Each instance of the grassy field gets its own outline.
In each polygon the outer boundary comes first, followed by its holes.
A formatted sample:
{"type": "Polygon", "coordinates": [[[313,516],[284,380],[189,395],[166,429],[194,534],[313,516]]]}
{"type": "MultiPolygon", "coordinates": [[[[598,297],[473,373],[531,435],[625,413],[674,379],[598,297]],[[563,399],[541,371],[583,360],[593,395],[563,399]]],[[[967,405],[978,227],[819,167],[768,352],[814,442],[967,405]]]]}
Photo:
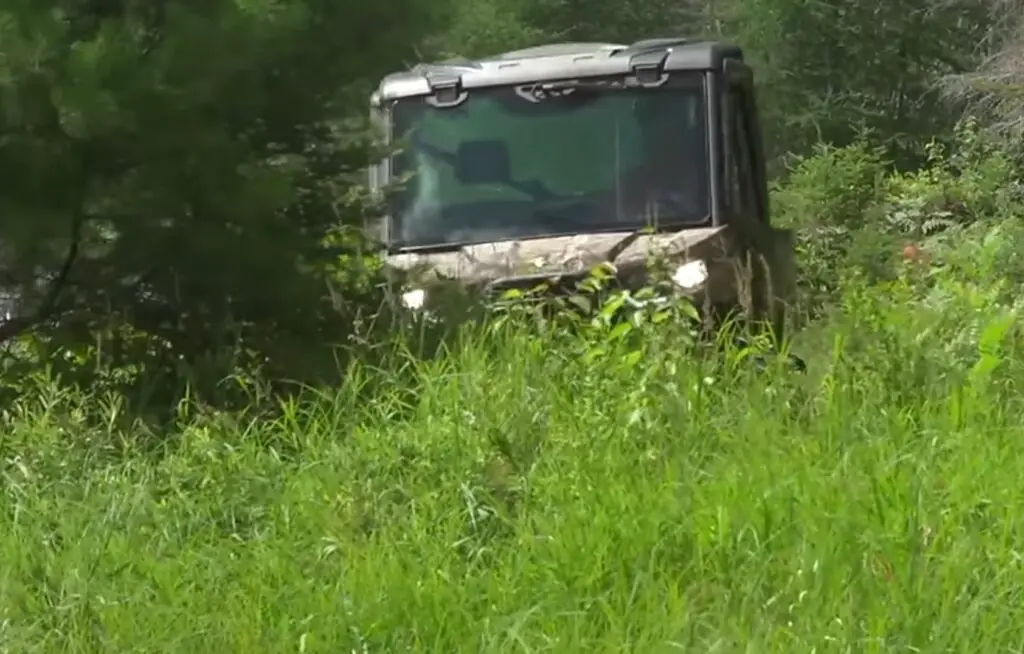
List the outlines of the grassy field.
{"type": "Polygon", "coordinates": [[[0,436],[3,459],[0,522],[0,651],[22,654],[33,652],[369,652],[1024,652],[1024,484],[1020,483],[1024,438],[1019,370],[1006,353],[990,347],[972,369],[936,363],[912,322],[868,314],[831,321],[803,341],[811,368],[806,376],[775,370],[757,375],[734,354],[714,361],[681,358],[668,329],[639,349],[622,345],[585,349],[509,333],[495,346],[468,344],[442,360],[353,369],[348,387],[291,407],[276,421],[223,416],[185,416],[162,456],[137,452],[122,433],[78,424],[83,408],[116,413],[97,398],[45,396],[15,408],[17,427],[0,436]]]}

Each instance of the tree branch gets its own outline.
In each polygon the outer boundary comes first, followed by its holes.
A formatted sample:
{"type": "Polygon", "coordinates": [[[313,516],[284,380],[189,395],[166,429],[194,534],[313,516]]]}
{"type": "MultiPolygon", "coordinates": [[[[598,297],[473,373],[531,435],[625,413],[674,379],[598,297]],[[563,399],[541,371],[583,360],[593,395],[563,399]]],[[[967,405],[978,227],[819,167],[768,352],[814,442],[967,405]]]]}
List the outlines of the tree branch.
{"type": "Polygon", "coordinates": [[[0,343],[5,342],[18,336],[26,331],[51,318],[55,312],[57,304],[69,278],[71,270],[79,254],[81,234],[85,220],[84,213],[79,206],[72,215],[70,227],[70,242],[63,262],[56,276],[50,283],[46,294],[36,311],[30,316],[11,318],[0,324],[0,343]]]}

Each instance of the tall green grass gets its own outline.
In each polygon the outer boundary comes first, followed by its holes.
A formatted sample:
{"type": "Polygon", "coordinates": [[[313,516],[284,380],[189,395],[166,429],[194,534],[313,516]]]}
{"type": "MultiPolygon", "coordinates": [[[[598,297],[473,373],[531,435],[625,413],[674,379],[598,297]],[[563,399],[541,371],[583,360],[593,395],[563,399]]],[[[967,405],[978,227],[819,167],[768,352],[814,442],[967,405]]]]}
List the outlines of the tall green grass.
{"type": "Polygon", "coordinates": [[[468,339],[438,360],[395,355],[386,367],[354,366],[348,386],[284,405],[276,418],[183,411],[162,452],[144,451],[102,398],[42,392],[11,409],[0,442],[0,651],[29,652],[368,652],[1020,652],[1024,646],[1024,521],[1022,375],[995,329],[982,330],[974,363],[938,362],[920,335],[925,321],[902,315],[897,301],[883,307],[850,301],[847,311],[805,341],[808,375],[773,369],[759,374],[735,351],[714,358],[682,355],[674,325],[660,325],[646,340],[594,345],[568,339],[544,339],[510,327],[490,342],[468,339]]]}

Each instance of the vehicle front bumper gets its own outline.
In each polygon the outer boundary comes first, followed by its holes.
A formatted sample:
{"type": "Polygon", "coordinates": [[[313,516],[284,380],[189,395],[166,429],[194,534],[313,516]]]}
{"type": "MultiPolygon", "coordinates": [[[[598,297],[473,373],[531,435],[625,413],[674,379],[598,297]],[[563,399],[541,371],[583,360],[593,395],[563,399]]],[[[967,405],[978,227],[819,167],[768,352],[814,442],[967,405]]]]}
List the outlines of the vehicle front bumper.
{"type": "MultiPolygon", "coordinates": [[[[488,313],[517,306],[537,306],[552,310],[577,310],[581,312],[596,311],[618,293],[624,298],[620,311],[625,313],[669,307],[684,300],[699,309],[704,303],[708,290],[708,268],[703,260],[692,260],[680,264],[664,283],[653,285],[649,277],[635,276],[631,281],[612,276],[606,286],[592,290],[585,287],[585,275],[534,275],[510,277],[493,280],[473,290],[463,287],[467,292],[462,296],[477,296],[468,303],[481,306],[488,313]]],[[[445,312],[445,292],[435,288],[411,289],[400,295],[400,303],[407,310],[417,313],[436,314],[445,312]]]]}

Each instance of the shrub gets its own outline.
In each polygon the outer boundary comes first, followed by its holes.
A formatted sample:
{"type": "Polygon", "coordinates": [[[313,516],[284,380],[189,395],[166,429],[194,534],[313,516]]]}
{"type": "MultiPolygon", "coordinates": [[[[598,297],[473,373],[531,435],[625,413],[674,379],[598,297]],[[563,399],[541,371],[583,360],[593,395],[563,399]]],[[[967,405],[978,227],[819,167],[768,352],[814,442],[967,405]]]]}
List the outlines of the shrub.
{"type": "Polygon", "coordinates": [[[835,300],[847,256],[856,234],[864,232],[875,220],[874,212],[883,200],[886,165],[879,150],[861,142],[841,148],[819,145],[812,155],[796,159],[788,176],[772,189],[773,214],[777,226],[796,229],[798,266],[800,270],[800,302],[803,309],[816,316],[828,302],[835,300]]]}

